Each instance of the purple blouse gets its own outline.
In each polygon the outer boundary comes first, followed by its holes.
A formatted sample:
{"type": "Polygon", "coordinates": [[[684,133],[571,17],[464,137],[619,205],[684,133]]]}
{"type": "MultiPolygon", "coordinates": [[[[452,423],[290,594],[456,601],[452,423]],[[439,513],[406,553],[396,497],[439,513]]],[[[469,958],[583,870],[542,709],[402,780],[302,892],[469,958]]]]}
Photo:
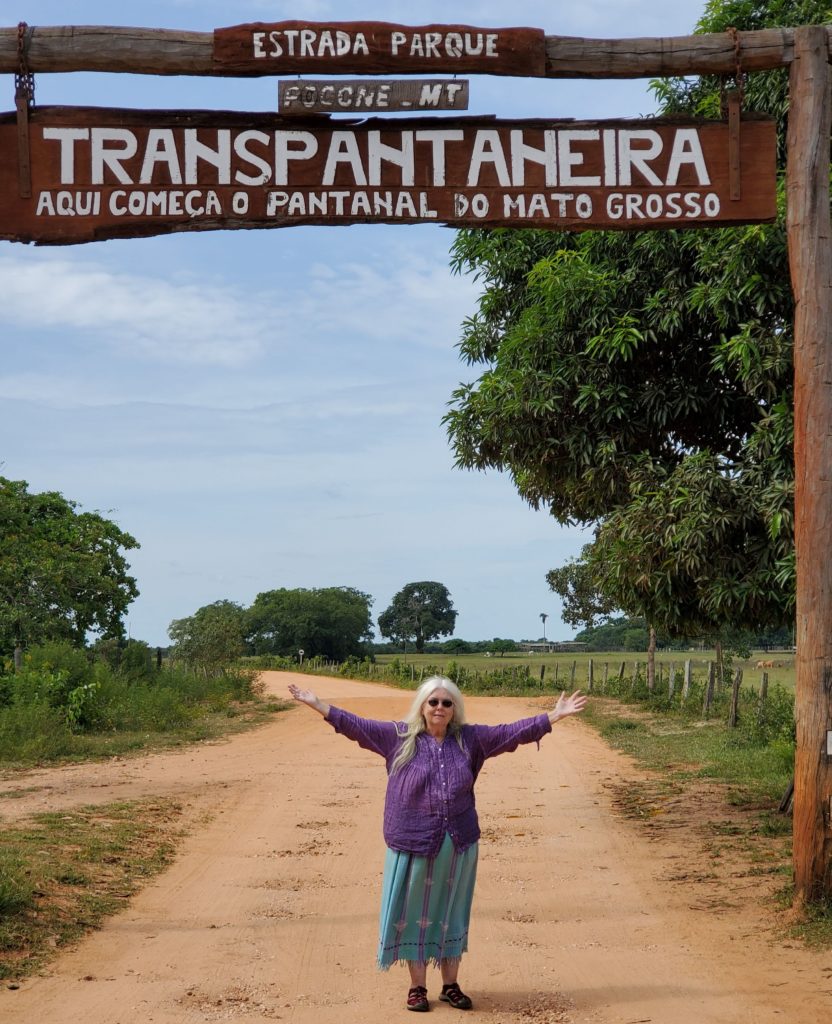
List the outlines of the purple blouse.
{"type": "Polygon", "coordinates": [[[464,725],[461,731],[464,751],[450,732],[440,744],[427,733],[418,735],[414,758],[392,775],[390,766],[399,748],[406,724],[365,719],[331,705],[326,720],[335,730],[385,758],[389,772],[384,813],[384,836],[387,846],[394,850],[432,857],[438,854],[446,831],[450,834],[455,848],[461,852],[478,841],[480,832],[474,797],[474,783],[486,759],[515,750],[519,744],[538,741],[553,728],[546,714],[496,726],[464,725]]]}

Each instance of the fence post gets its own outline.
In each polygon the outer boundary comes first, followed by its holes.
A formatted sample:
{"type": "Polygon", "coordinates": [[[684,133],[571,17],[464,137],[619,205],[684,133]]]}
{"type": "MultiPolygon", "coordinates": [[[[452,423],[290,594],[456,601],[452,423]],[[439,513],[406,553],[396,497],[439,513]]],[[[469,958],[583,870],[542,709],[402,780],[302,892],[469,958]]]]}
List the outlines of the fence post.
{"type": "Polygon", "coordinates": [[[672,701],[675,692],[676,672],[676,667],[675,662],[671,662],[669,666],[668,693],[668,698],[672,701]]]}
{"type": "Polygon", "coordinates": [[[757,713],[758,723],[762,724],[767,696],[769,680],[768,673],[764,671],[761,676],[760,688],[757,713]]]}
{"type": "Polygon", "coordinates": [[[588,692],[592,693],[594,689],[594,663],[592,658],[590,658],[588,664],[588,692]]]}
{"type": "Polygon", "coordinates": [[[682,695],[681,698],[683,704],[686,701],[689,695],[692,677],[692,663],[691,659],[686,659],[684,665],[684,671],[682,695]]]}
{"type": "Polygon", "coordinates": [[[605,661],[604,666],[602,686],[602,692],[606,692],[607,688],[609,667],[609,663],[605,661]]]}
{"type": "Polygon", "coordinates": [[[577,663],[576,660],[573,660],[570,673],[570,688],[574,691],[575,677],[577,663]]]}
{"type": "Polygon", "coordinates": [[[737,668],[735,672],[732,689],[732,693],[728,725],[732,728],[736,728],[738,724],[738,708],[740,688],[742,682],[743,674],[742,668],[737,668]]]}
{"type": "Polygon", "coordinates": [[[542,663],[540,670],[540,689],[544,689],[544,679],[546,666],[542,663]]]}
{"type": "Polygon", "coordinates": [[[558,686],[559,663],[556,660],[554,667],[554,689],[557,690],[558,686]]]}
{"type": "Polygon", "coordinates": [[[703,706],[703,716],[707,717],[713,702],[714,697],[715,677],[715,665],[713,661],[709,661],[708,666],[708,678],[705,690],[703,706]]]}
{"type": "Polygon", "coordinates": [[[626,663],[622,660],[619,670],[618,677],[618,681],[620,685],[623,681],[625,672],[626,663]]]}

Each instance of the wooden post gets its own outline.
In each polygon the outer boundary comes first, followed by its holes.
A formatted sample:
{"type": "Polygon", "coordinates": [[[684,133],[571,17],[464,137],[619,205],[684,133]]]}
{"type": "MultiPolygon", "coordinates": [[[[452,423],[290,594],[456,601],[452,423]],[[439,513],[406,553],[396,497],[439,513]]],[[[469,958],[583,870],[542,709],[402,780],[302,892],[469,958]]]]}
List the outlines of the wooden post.
{"type": "Polygon", "coordinates": [[[743,670],[738,667],[735,671],[732,688],[732,692],[728,723],[729,727],[736,728],[738,724],[738,712],[739,696],[743,675],[743,670]]]}
{"type": "Polygon", "coordinates": [[[604,665],[602,687],[602,692],[606,692],[608,683],[609,663],[605,661],[604,665]]]}
{"type": "Polygon", "coordinates": [[[692,674],[692,664],[691,659],[686,659],[684,665],[684,674],[682,694],[681,698],[683,704],[688,698],[691,684],[692,674]]]}
{"type": "Polygon", "coordinates": [[[620,685],[623,681],[625,673],[625,661],[622,660],[619,670],[618,677],[618,681],[620,685]]]}
{"type": "Polygon", "coordinates": [[[767,672],[762,672],[759,695],[758,702],[757,715],[758,723],[762,724],[767,697],[769,678],[767,672]]]}
{"type": "Polygon", "coordinates": [[[668,695],[670,700],[672,700],[675,692],[676,670],[676,666],[675,662],[671,662],[669,668],[668,695]]]}
{"type": "Polygon", "coordinates": [[[554,687],[557,691],[558,683],[559,663],[556,660],[554,667],[554,687]]]}
{"type": "Polygon", "coordinates": [[[594,663],[591,657],[588,662],[588,675],[587,682],[588,692],[592,693],[594,689],[594,663]]]}
{"type": "Polygon", "coordinates": [[[713,704],[715,685],[715,665],[713,661],[708,662],[708,675],[703,704],[703,716],[707,717],[713,704]]]}
{"type": "Polygon", "coordinates": [[[832,730],[832,561],[828,554],[829,528],[832,517],[832,236],[829,205],[830,81],[825,29],[810,26],[796,29],[794,59],[791,65],[787,179],[787,223],[790,270],[795,302],[794,357],[795,387],[795,537],[797,568],[796,621],[796,689],[795,712],[797,731],[793,831],[794,894],[799,902],[832,896],[832,760],[827,754],[827,731],[832,730]]]}
{"type": "Polygon", "coordinates": [[[573,660],[570,673],[570,688],[574,691],[576,668],[577,664],[576,660],[573,660]]]}
{"type": "Polygon", "coordinates": [[[654,693],[655,683],[655,662],[656,640],[656,632],[654,627],[650,624],[649,631],[649,639],[647,653],[647,669],[646,667],[647,689],[650,694],[654,693]]]}

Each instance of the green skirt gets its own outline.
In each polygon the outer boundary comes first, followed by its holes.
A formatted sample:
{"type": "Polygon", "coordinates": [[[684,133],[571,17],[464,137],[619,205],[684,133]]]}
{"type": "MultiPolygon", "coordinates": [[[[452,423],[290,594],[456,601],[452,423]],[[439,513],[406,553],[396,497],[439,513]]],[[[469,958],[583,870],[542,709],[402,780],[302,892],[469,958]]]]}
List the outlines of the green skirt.
{"type": "Polygon", "coordinates": [[[443,960],[458,960],[468,948],[468,932],[478,856],[478,844],[473,845],[461,853],[456,851],[450,836],[447,832],[437,857],[431,858],[388,849],[384,869],[378,955],[378,966],[384,971],[397,961],[412,961],[438,964],[443,960]]]}

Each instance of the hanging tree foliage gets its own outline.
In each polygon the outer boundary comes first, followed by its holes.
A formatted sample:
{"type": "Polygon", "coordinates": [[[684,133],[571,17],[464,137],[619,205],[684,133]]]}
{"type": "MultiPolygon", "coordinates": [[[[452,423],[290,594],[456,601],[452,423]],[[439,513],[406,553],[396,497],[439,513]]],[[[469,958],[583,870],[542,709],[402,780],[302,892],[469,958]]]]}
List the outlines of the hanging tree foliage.
{"type": "MultiPolygon", "coordinates": [[[[777,70],[748,77],[743,108],[776,115],[780,134],[780,216],[775,224],[704,230],[563,233],[470,230],[458,233],[451,253],[455,270],[472,273],[485,286],[478,310],[463,326],[461,354],[468,363],[484,367],[478,380],[455,391],[446,422],[459,467],[509,471],[521,497],[564,523],[597,523],[596,539],[583,554],[599,592],[618,607],[676,632],[712,631],[727,623],[751,626],[783,623],[793,615],[794,579],[793,545],[792,364],[793,303],[787,260],[782,173],[788,98],[788,72],[777,70]]],[[[827,4],[789,0],[765,4],[713,0],[696,29],[708,32],[824,22],[831,16],[827,4]]],[[[718,117],[725,83],[705,78],[660,81],[653,86],[663,112],[718,117]]]]}

